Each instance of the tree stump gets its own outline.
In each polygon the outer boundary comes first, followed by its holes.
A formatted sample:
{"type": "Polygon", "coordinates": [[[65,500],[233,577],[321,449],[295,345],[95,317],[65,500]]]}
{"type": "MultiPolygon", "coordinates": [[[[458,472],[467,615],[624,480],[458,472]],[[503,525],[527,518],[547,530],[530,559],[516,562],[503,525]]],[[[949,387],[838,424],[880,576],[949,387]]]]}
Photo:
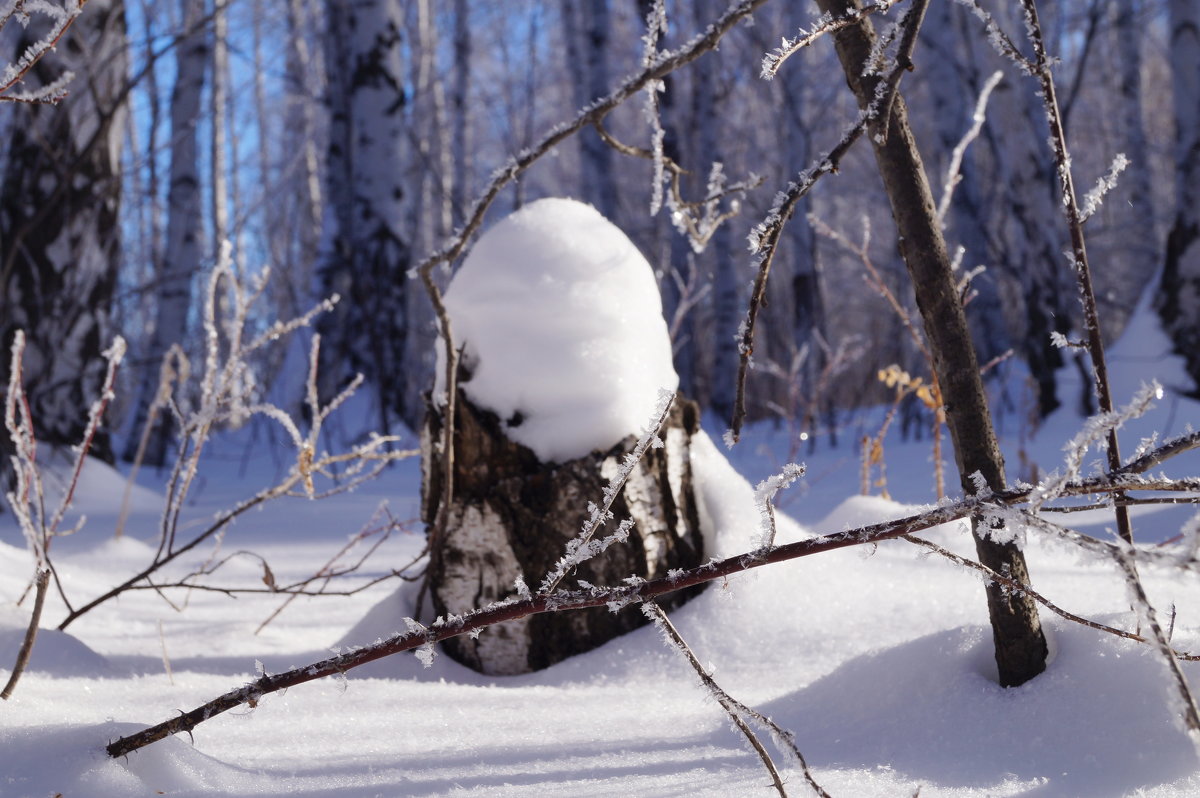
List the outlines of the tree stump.
{"type": "MultiPolygon", "coordinates": [[[[457,396],[454,447],[454,491],[444,531],[431,554],[429,587],[437,614],[460,614],[515,595],[518,577],[535,591],[565,552],[567,543],[578,536],[589,515],[588,502],[601,503],[604,489],[638,439],[631,435],[609,449],[557,464],[541,462],[532,450],[507,438],[503,427],[519,425],[520,419],[500,420],[495,413],[474,405],[461,390],[457,396]]],[[[618,585],[630,575],[647,579],[665,576],[669,570],[700,565],[705,556],[690,462],[690,442],[699,429],[699,408],[694,402],[678,397],[660,434],[665,446],[649,450],[631,474],[611,507],[616,518],[598,532],[596,539],[612,532],[623,518],[636,522],[628,540],[579,565],[563,582],[561,587],[576,587],[579,579],[596,586],[618,585]]],[[[545,613],[489,627],[473,639],[463,636],[446,641],[444,648],[453,659],[481,673],[500,675],[518,674],[545,668],[575,654],[588,651],[647,622],[637,606],[614,612],[602,607],[567,613],[545,613]]],[[[423,431],[423,517],[432,530],[444,490],[435,447],[441,439],[444,409],[430,405],[423,431]]],[[[660,602],[667,609],[681,605],[699,591],[679,591],[660,602]]]]}

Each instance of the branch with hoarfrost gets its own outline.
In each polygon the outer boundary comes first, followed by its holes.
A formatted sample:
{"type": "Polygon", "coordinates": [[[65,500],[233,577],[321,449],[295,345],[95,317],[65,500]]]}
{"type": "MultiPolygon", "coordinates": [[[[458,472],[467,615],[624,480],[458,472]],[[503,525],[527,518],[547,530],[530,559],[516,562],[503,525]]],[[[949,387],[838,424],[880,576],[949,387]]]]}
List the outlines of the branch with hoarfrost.
{"type": "Polygon", "coordinates": [[[1086,222],[1098,209],[1107,193],[1116,187],[1118,177],[1130,163],[1123,153],[1118,153],[1114,158],[1108,173],[1097,181],[1096,186],[1085,195],[1083,206],[1080,215],[1080,222],[1086,222]]]}
{"type": "Polygon", "coordinates": [[[701,200],[689,201],[683,197],[682,180],[689,172],[664,154],[625,144],[617,139],[599,122],[594,126],[604,142],[621,154],[652,160],[659,159],[663,169],[671,174],[671,189],[665,198],[673,225],[688,241],[694,253],[701,254],[720,226],[740,212],[739,198],[762,184],[765,178],[752,173],[744,180],[729,184],[723,170],[723,165],[718,162],[712,164],[705,194],[701,200]],[[722,201],[731,197],[730,210],[722,211],[722,201]]]}
{"type": "MultiPolygon", "coordinates": [[[[775,546],[767,551],[749,552],[669,574],[656,580],[630,580],[620,585],[522,595],[401,633],[379,642],[278,674],[262,674],[258,679],[167,721],[113,742],[106,749],[112,757],[120,757],[173,734],[190,731],[210,718],[244,704],[256,704],[263,696],[320,678],[343,675],[347,670],[405,651],[422,648],[462,634],[470,634],[491,625],[546,612],[560,612],[599,606],[624,607],[758,568],[829,551],[901,538],[950,522],[989,512],[1017,512],[1008,508],[1029,501],[1032,487],[995,493],[988,497],[970,496],[954,502],[948,502],[907,517],[775,546]]],[[[1126,475],[1115,481],[1106,475],[1066,486],[1063,496],[1128,490],[1137,479],[1126,475]]],[[[1110,557],[1114,545],[1067,530],[1069,540],[1110,557]]],[[[1138,489],[1180,489],[1182,483],[1192,492],[1200,492],[1200,481],[1147,481],[1137,482],[1138,489]]],[[[1139,548],[1138,557],[1176,567],[1180,564],[1177,556],[1139,548]]],[[[1055,531],[1064,529],[1026,511],[1021,514],[1019,524],[1055,531]]],[[[1149,461],[1166,459],[1172,451],[1170,444],[1144,456],[1149,461]]]]}
{"type": "Polygon", "coordinates": [[[23,673],[29,662],[36,639],[48,586],[50,575],[50,569],[43,569],[36,572],[35,579],[35,598],[30,620],[9,677],[4,687],[0,692],[0,699],[6,700],[10,698],[23,673]]]}
{"type": "MultiPolygon", "coordinates": [[[[1081,211],[1076,197],[1064,124],[1052,71],[1053,60],[1048,54],[1035,0],[1020,0],[1027,36],[1033,50],[1033,60],[1022,55],[1008,36],[999,28],[994,19],[973,0],[959,0],[987,25],[990,41],[1001,54],[1014,62],[1021,71],[1038,81],[1038,92],[1050,130],[1050,143],[1057,168],[1062,196],[1063,211],[1071,239],[1071,258],[1083,309],[1086,334],[1086,347],[1090,356],[1099,411],[1103,414],[1113,413],[1113,402],[1083,226],[1088,212],[1081,211]]],[[[1127,508],[1119,503],[1114,507],[1119,536],[1129,544],[1133,541],[1132,528],[1127,508]]],[[[1114,428],[1108,431],[1106,452],[1110,471],[1115,472],[1121,467],[1119,441],[1114,428]]],[[[1107,188],[1105,182],[1116,177],[1122,158],[1118,157],[1109,176],[1102,184],[1091,204],[1092,210],[1107,188]]]]}
{"type": "Polygon", "coordinates": [[[972,117],[972,125],[953,149],[943,185],[942,195],[937,208],[937,219],[940,226],[945,227],[945,221],[955,189],[962,180],[961,167],[967,148],[979,135],[986,120],[986,108],[992,92],[1003,78],[1003,71],[997,70],[986,81],[978,96],[972,117]]]}
{"type": "MultiPolygon", "coordinates": [[[[84,614],[130,590],[175,587],[204,590],[203,586],[187,579],[169,584],[154,583],[153,574],[209,540],[219,540],[234,519],[269,501],[286,496],[315,499],[350,490],[378,475],[389,463],[419,454],[416,450],[397,450],[398,436],[376,436],[343,452],[331,453],[320,450],[320,434],[324,423],[353,393],[362,379],[356,380],[326,405],[319,402],[316,389],[316,365],[321,341],[316,335],[311,342],[307,380],[308,429],[302,432],[302,426],[277,406],[257,401],[257,382],[248,358],[271,343],[310,324],[314,316],[331,308],[336,297],[291,320],[277,322],[253,338],[249,334],[250,309],[263,294],[270,274],[265,270],[245,286],[234,275],[228,244],[209,280],[202,317],[205,345],[202,372],[198,375],[199,395],[194,401],[188,398],[192,386],[177,378],[172,396],[168,387],[163,404],[174,414],[180,434],[178,453],[168,480],[157,548],[150,562],[137,573],[77,608],[67,602],[68,613],[57,628],[64,629],[84,614]],[[177,540],[181,516],[213,430],[224,425],[238,426],[255,417],[272,419],[286,431],[296,449],[296,462],[287,476],[219,515],[185,543],[177,540]],[[319,476],[334,485],[319,491],[316,481],[319,476]]],[[[195,575],[203,575],[209,566],[203,566],[195,575]]]]}
{"type": "Polygon", "coordinates": [[[916,0],[901,22],[904,32],[894,66],[879,84],[880,90],[854,123],[848,127],[837,144],[779,193],[764,220],[754,227],[748,237],[750,249],[755,255],[758,265],[746,318],[742,321],[737,332],[739,359],[733,414],[726,440],[735,443],[739,440],[746,413],[746,388],[751,362],[757,318],[766,296],[767,281],[786,224],[792,217],[798,204],[812,189],[820,178],[830,173],[836,173],[841,160],[867,129],[878,120],[885,130],[902,75],[911,68],[910,56],[929,0],[916,0]]]}
{"type": "Polygon", "coordinates": [[[442,617],[425,627],[398,634],[385,640],[279,674],[264,674],[254,681],[169,720],[111,743],[106,749],[110,756],[120,757],[173,734],[190,731],[210,718],[244,704],[257,703],[263,696],[324,677],[340,675],[353,668],[396,654],[430,645],[496,624],[545,612],[557,612],[604,606],[627,606],[756,568],[818,553],[876,542],[929,528],[970,515],[980,507],[979,499],[970,499],[960,503],[937,508],[915,516],[779,546],[763,556],[742,554],[683,571],[674,571],[666,577],[654,580],[640,580],[606,588],[596,587],[510,599],[448,619],[442,617]]]}
{"type": "Polygon", "coordinates": [[[829,794],[817,783],[796,743],[794,734],[778,725],[768,717],[735,699],[726,692],[700,662],[691,648],[682,637],[665,612],[656,602],[648,601],[643,604],[642,612],[660,630],[667,645],[680,652],[698,675],[701,684],[724,711],[738,730],[743,734],[770,774],[775,789],[782,798],[786,798],[787,793],[778,770],[766,749],[750,727],[749,722],[754,722],[766,728],[778,746],[790,756],[801,770],[809,785],[820,798],[830,798],[829,794]]]}
{"type": "Polygon", "coordinates": [[[1024,56],[1011,38],[999,25],[993,16],[979,5],[977,0],[955,0],[978,18],[984,24],[988,40],[998,54],[1011,61],[1025,74],[1031,76],[1035,75],[1037,68],[1034,63],[1024,56]]]}
{"type": "MultiPolygon", "coordinates": [[[[980,572],[989,580],[1003,586],[1012,591],[1027,594],[1044,607],[1065,620],[1118,637],[1140,643],[1151,642],[1146,638],[1138,634],[1106,625],[1070,612],[1060,607],[1025,583],[1019,582],[976,561],[956,554],[926,539],[913,535],[904,535],[901,539],[927,549],[963,567],[980,572]]],[[[1173,656],[1178,659],[1190,661],[1200,661],[1200,655],[1172,650],[1173,656]]]]}
{"type": "MultiPolygon", "coordinates": [[[[1066,453],[1065,470],[1050,475],[1035,487],[1030,498],[1031,509],[1036,513],[1046,503],[1059,497],[1065,486],[1080,479],[1080,470],[1088,449],[1103,440],[1107,442],[1119,427],[1131,420],[1143,416],[1151,406],[1153,401],[1162,397],[1162,388],[1156,381],[1148,385],[1143,385],[1128,405],[1117,411],[1102,412],[1087,420],[1079,432],[1063,448],[1066,453]]],[[[1113,468],[1112,473],[1120,473],[1121,468],[1113,468]]]]}
{"type": "Polygon", "coordinates": [[[783,38],[780,47],[763,56],[760,74],[761,78],[767,80],[773,79],[787,59],[823,36],[856,24],[871,14],[880,13],[885,14],[901,0],[879,0],[879,2],[869,3],[841,17],[835,18],[828,14],[824,14],[814,22],[813,27],[807,30],[801,28],[793,39],[783,38]]]}
{"type": "Polygon", "coordinates": [[[1134,564],[1133,550],[1120,550],[1115,557],[1125,578],[1133,605],[1137,609],[1140,620],[1150,629],[1152,639],[1168,670],[1180,704],[1178,709],[1182,718],[1185,730],[1196,749],[1200,753],[1200,712],[1189,684],[1179,665],[1174,652],[1157,619],[1157,614],[1146,593],[1134,564]]]}
{"type": "Polygon", "coordinates": [[[755,487],[754,500],[760,516],[760,534],[759,549],[765,552],[772,548],[777,534],[774,500],[777,494],[788,487],[805,474],[806,468],[803,464],[787,463],[780,472],[763,480],[755,487]]]}
{"type": "Polygon", "coordinates": [[[633,521],[623,520],[614,534],[600,541],[593,541],[594,536],[602,525],[613,518],[611,507],[633,470],[644,457],[649,448],[660,448],[664,445],[658,434],[666,422],[676,395],[673,391],[661,390],[657,406],[649,420],[648,425],[632,451],[626,453],[618,470],[603,492],[602,504],[588,503],[589,516],[580,535],[568,543],[566,552],[558,561],[553,571],[547,574],[538,590],[538,596],[547,595],[556,590],[563,580],[576,566],[601,553],[614,543],[627,541],[633,521]]]}
{"type": "Polygon", "coordinates": [[[34,13],[49,20],[49,28],[40,40],[26,47],[17,60],[5,66],[0,72],[0,102],[17,102],[33,104],[56,104],[67,96],[66,86],[76,77],[69,70],[51,82],[37,89],[29,91],[16,91],[15,87],[21,84],[30,71],[48,52],[52,51],[69,28],[82,12],[86,0],[64,0],[63,5],[56,5],[48,0],[12,0],[0,18],[1,30],[15,17],[22,26],[27,26],[34,13]]]}
{"type": "Polygon", "coordinates": [[[113,393],[118,367],[126,351],[125,341],[118,336],[103,354],[107,366],[99,397],[91,404],[81,443],[75,449],[76,456],[70,477],[53,513],[47,518],[45,495],[41,473],[36,461],[36,440],[33,421],[23,383],[24,330],[16,330],[11,350],[10,378],[5,402],[4,423],[14,450],[11,458],[16,482],[16,491],[5,494],[35,562],[35,574],[32,584],[35,591],[34,607],[16,663],[0,698],[6,699],[12,694],[32,652],[36,637],[49,580],[52,575],[56,588],[69,610],[71,605],[49,553],[54,537],[72,534],[81,528],[86,519],[82,517],[74,529],[62,530],[61,525],[72,503],[82,469],[113,393]]]}

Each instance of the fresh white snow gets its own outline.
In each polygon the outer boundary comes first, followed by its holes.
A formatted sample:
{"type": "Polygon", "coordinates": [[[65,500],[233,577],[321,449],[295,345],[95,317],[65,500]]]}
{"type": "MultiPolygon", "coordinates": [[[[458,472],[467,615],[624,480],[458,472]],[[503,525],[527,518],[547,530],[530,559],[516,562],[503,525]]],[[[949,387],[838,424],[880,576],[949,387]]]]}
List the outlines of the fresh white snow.
{"type": "MultiPolygon", "coordinates": [[[[532,449],[544,461],[560,462],[610,447],[628,435],[640,435],[662,389],[673,390],[679,385],[653,270],[628,237],[589,205],[574,200],[553,198],[534,201],[494,225],[479,239],[449,285],[444,297],[457,347],[466,346],[462,357],[472,376],[461,386],[473,402],[498,414],[510,438],[532,449]]],[[[440,351],[437,391],[444,391],[440,351]]]]}
{"type": "MultiPolygon", "coordinates": [[[[248,681],[400,632],[416,613],[414,585],[392,579],[350,596],[298,598],[258,635],[254,631],[284,600],[276,594],[230,596],[204,591],[131,592],[84,615],[64,633],[52,631],[67,609],[52,588],[32,662],[11,700],[0,705],[0,797],[235,796],[772,796],[766,772],[682,659],[649,627],[539,673],[503,678],[480,676],[439,655],[427,669],[410,653],[263,699],[116,761],[103,753],[107,742],[195,707],[248,681]]],[[[1200,793],[1200,759],[1179,725],[1166,668],[1152,649],[1043,614],[1053,654],[1046,673],[1018,689],[997,686],[981,580],[975,573],[899,540],[808,557],[721,580],[673,615],[673,622],[726,691],[792,730],[818,781],[834,796],[1069,796],[1182,798],[1200,793]]],[[[676,385],[652,274],[632,245],[591,208],[565,199],[530,204],[483,236],[446,296],[474,373],[467,393],[503,418],[524,417],[509,433],[547,459],[570,458],[642,431],[660,388],[676,385]]],[[[279,583],[312,575],[387,501],[397,518],[416,518],[420,468],[409,459],[353,493],[322,500],[285,499],[239,518],[220,544],[222,556],[245,550],[205,581],[212,585],[262,587],[265,559],[279,583]]],[[[909,504],[858,495],[856,430],[843,430],[843,447],[805,455],[806,475],[775,496],[778,544],[908,514],[933,499],[929,441],[886,440],[889,490],[909,504]]],[[[125,537],[112,538],[124,479],[100,463],[86,467],[75,510],[91,518],[80,533],[54,541],[50,553],[70,599],[78,607],[152,559],[160,506],[151,472],[133,492],[125,537]]],[[[709,554],[720,558],[754,550],[762,543],[762,506],[750,485],[779,470],[788,456],[785,429],[753,425],[729,457],[702,434],[693,442],[692,463],[709,554]]],[[[1135,626],[1124,583],[1112,564],[1031,531],[1026,547],[1036,589],[1070,611],[1123,629],[1135,626]]],[[[193,528],[271,483],[295,453],[247,429],[223,437],[208,453],[181,528],[193,528]]],[[[0,679],[7,676],[28,617],[28,605],[16,606],[33,569],[9,512],[0,517],[0,679]]],[[[1147,588],[1163,619],[1174,609],[1173,645],[1200,652],[1200,578],[1169,567],[1142,566],[1147,588]]],[[[1148,376],[1172,385],[1175,364],[1145,313],[1114,351],[1115,394],[1125,401],[1148,376]]],[[[1064,410],[1032,437],[1011,419],[1001,430],[1012,475],[1023,457],[1048,473],[1082,422],[1064,410]]],[[[337,588],[355,587],[408,562],[424,545],[414,520],[337,588]]],[[[1141,426],[1175,434],[1199,415],[1196,403],[1170,396],[1124,440],[1131,452],[1141,426]]],[[[1195,509],[1152,507],[1135,514],[1135,534],[1143,541],[1167,541],[1195,509]]],[[[974,554],[965,523],[931,529],[924,536],[963,556],[974,554]]],[[[1113,523],[1110,513],[1095,511],[1066,519],[1100,536],[1113,523]]],[[[780,753],[790,795],[809,795],[802,777],[780,753]]],[[[203,546],[163,577],[181,575],[214,555],[203,546]]],[[[1194,452],[1168,469],[1196,475],[1200,467],[1194,452]]],[[[1200,663],[1182,665],[1193,685],[1200,684],[1200,663]]],[[[850,423],[873,433],[870,413],[850,423]]],[[[1082,461],[1085,474],[1101,459],[1093,452],[1082,461]]],[[[51,462],[47,476],[62,475],[65,463],[51,462]]]]}

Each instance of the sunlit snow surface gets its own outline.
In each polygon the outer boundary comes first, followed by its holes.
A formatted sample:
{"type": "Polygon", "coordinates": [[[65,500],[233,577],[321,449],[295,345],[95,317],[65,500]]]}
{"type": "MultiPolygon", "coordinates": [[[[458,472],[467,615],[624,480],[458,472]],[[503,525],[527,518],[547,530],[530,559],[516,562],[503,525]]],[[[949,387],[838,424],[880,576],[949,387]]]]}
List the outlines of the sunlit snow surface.
{"type": "Polygon", "coordinates": [[[472,376],[462,386],[472,401],[506,420],[508,437],[531,448],[544,461],[559,462],[610,447],[629,434],[640,434],[656,405],[659,389],[675,390],[679,382],[671,360],[671,348],[653,270],[629,238],[588,204],[566,199],[544,199],[529,204],[496,224],[479,239],[446,290],[445,301],[457,347],[466,346],[462,357],[472,376]]]}
{"type": "MultiPolygon", "coordinates": [[[[505,679],[480,677],[440,655],[427,671],[409,654],[386,660],[341,679],[303,685],[201,724],[194,736],[167,739],[117,762],[105,758],[102,746],[116,737],[171,717],[253,679],[257,659],[272,673],[325,657],[331,647],[364,644],[405,628],[403,616],[413,614],[412,590],[391,580],[354,596],[297,601],[257,637],[253,629],[282,603],[280,597],[171,592],[179,613],[150,591],[125,596],[88,614],[64,634],[44,634],[13,699],[0,705],[0,796],[305,796],[311,798],[386,796],[772,796],[768,775],[676,653],[665,648],[656,630],[643,629],[540,673],[505,679]]],[[[680,630],[725,689],[793,731],[818,780],[833,796],[987,796],[1183,798],[1200,794],[1197,756],[1176,723],[1164,669],[1153,651],[1043,614],[1054,654],[1048,672],[1024,687],[1005,691],[996,685],[981,582],[973,574],[901,542],[798,559],[716,584],[673,616],[680,630]]],[[[357,493],[325,501],[290,500],[247,515],[228,533],[223,552],[251,549],[268,559],[278,581],[310,575],[388,498],[398,518],[413,517],[419,477],[415,462],[407,462],[357,493]]],[[[56,567],[77,605],[149,559],[158,511],[147,492],[136,492],[127,537],[112,542],[109,514],[119,480],[92,462],[81,493],[95,522],[55,544],[56,567]]],[[[808,475],[780,496],[779,543],[908,513],[915,508],[876,497],[857,497],[857,452],[822,445],[805,459],[808,475]]],[[[1109,564],[1033,536],[1027,552],[1038,590],[1072,612],[1128,629],[1133,623],[1124,587],[1109,564]]],[[[760,534],[753,490],[709,440],[699,439],[694,450],[697,484],[719,557],[756,546],[760,534]]],[[[276,461],[261,440],[245,461],[238,445],[218,446],[186,525],[253,493],[289,462],[285,446],[276,461]]],[[[30,563],[8,513],[0,519],[0,675],[5,679],[28,611],[14,606],[30,575],[30,563]]],[[[1165,568],[1145,567],[1148,591],[1164,617],[1175,606],[1174,644],[1182,650],[1200,651],[1200,579],[1165,568]]],[[[928,441],[903,443],[891,436],[886,446],[891,494],[914,504],[932,500],[928,441]]],[[[753,427],[730,456],[757,480],[786,454],[786,428],[753,427]]],[[[1042,429],[1025,453],[1051,469],[1081,421],[1062,415],[1042,429]]],[[[419,528],[388,543],[364,569],[369,578],[405,562],[423,545],[419,528]]],[[[1134,533],[1149,540],[1169,538],[1192,510],[1138,514],[1134,533]]],[[[240,556],[211,580],[219,584],[262,585],[262,564],[240,556]]],[[[962,555],[974,548],[957,523],[925,534],[962,555]]],[[[1176,426],[1199,417],[1193,402],[1167,400],[1159,418],[1176,426]]],[[[807,796],[802,777],[778,755],[791,796],[807,796]]],[[[1002,431],[1011,473],[1017,469],[1017,426],[1002,431]]],[[[65,612],[52,589],[44,622],[51,629],[65,612]]],[[[1100,535],[1111,520],[1098,512],[1085,529],[1100,535]]],[[[1183,671],[1198,685],[1200,666],[1185,662],[1183,671]]]]}

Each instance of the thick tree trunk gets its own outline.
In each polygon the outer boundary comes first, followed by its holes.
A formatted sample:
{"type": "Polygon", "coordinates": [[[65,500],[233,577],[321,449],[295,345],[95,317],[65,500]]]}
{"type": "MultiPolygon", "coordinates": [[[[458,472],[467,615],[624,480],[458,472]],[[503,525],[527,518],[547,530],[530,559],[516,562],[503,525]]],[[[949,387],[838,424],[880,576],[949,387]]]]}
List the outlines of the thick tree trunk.
{"type": "MultiPolygon", "coordinates": [[[[9,381],[9,350],[17,328],[26,330],[24,378],[38,442],[53,445],[79,445],[86,424],[88,405],[97,398],[106,367],[100,353],[110,344],[110,308],[120,262],[119,197],[127,58],[124,11],[121,0],[93,0],[56,48],[40,61],[28,78],[29,88],[51,83],[69,69],[77,73],[68,97],[58,106],[10,104],[3,111],[10,116],[3,175],[0,179],[0,386],[9,381]]],[[[35,17],[12,52],[21,52],[44,34],[44,25],[35,17]]],[[[0,475],[8,471],[10,448],[7,434],[0,424],[0,475]]],[[[102,431],[92,446],[91,453],[110,456],[107,434],[102,431]]]]}
{"type": "MultiPolygon", "coordinates": [[[[909,125],[904,99],[897,95],[883,142],[872,135],[873,149],[897,227],[900,251],[910,274],[946,405],[945,409],[964,491],[975,492],[971,476],[979,472],[993,491],[1005,488],[1004,466],[994,432],[977,361],[925,171],[909,125]]],[[[1047,649],[1034,601],[990,583],[986,588],[1001,685],[1020,685],[1044,670],[1047,649]]],[[[867,19],[835,33],[835,44],[846,78],[863,109],[875,98],[879,77],[861,74],[875,43],[874,29],[867,19]]],[[[999,543],[992,537],[1003,530],[988,530],[980,518],[973,523],[979,562],[1026,584],[1030,579],[1022,552],[1012,543],[999,543]]],[[[841,18],[858,5],[850,0],[817,0],[822,11],[841,18]]]]}
{"type": "MultiPolygon", "coordinates": [[[[440,615],[459,614],[518,594],[514,584],[519,577],[535,591],[580,531],[589,514],[588,502],[600,502],[605,488],[636,440],[631,436],[608,450],[562,463],[542,463],[530,449],[507,439],[495,414],[477,407],[460,391],[456,405],[456,439],[454,455],[454,494],[430,580],[435,609],[440,615]]],[[[698,509],[693,491],[689,443],[700,427],[697,404],[678,398],[661,433],[665,447],[649,450],[631,474],[612,506],[615,517],[594,539],[613,533],[619,520],[628,518],[636,522],[628,538],[580,565],[562,584],[575,589],[579,580],[598,586],[618,584],[630,576],[650,579],[665,576],[669,570],[699,565],[704,557],[698,509]]],[[[484,629],[476,638],[456,637],[444,643],[449,656],[482,673],[508,675],[542,669],[573,655],[588,651],[647,622],[638,608],[630,607],[614,613],[603,607],[568,613],[546,613],[484,629]]],[[[426,469],[423,487],[423,514],[427,523],[433,524],[444,492],[438,469],[429,455],[441,434],[443,408],[430,407],[422,434],[426,469]]],[[[678,606],[697,593],[683,590],[664,602],[666,608],[678,606]]]]}
{"type": "Polygon", "coordinates": [[[1191,393],[1200,397],[1200,0],[1170,0],[1170,45],[1176,125],[1176,192],[1175,217],[1167,241],[1164,266],[1156,304],[1165,330],[1173,341],[1175,350],[1183,357],[1194,384],[1191,393]]]}

